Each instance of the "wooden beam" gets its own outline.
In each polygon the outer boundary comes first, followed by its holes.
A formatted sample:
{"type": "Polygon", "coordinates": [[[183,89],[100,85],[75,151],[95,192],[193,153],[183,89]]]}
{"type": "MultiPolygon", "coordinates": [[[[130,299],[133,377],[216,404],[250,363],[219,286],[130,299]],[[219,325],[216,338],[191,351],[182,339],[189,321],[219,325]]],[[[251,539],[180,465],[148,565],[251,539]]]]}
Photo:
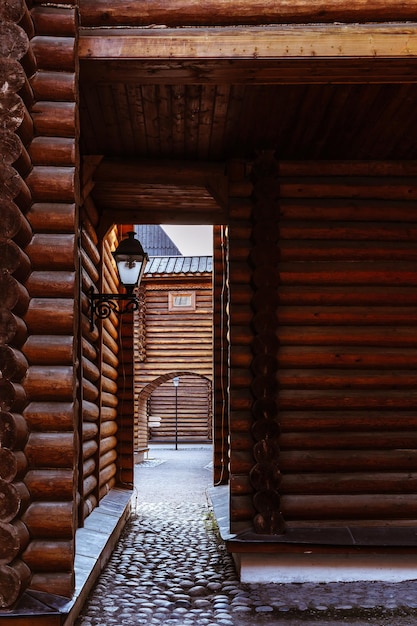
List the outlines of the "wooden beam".
{"type": "Polygon", "coordinates": [[[165,59],[169,58],[186,59],[272,59],[316,57],[329,58],[364,57],[388,57],[411,58],[417,55],[417,22],[410,22],[406,24],[351,24],[285,25],[265,27],[208,28],[200,29],[187,28],[177,29],[164,28],[146,29],[141,28],[80,30],[79,57],[83,59],[165,59]]]}
{"type": "Polygon", "coordinates": [[[416,18],[417,0],[349,0],[289,0],[238,0],[187,0],[152,0],[137,0],[133,3],[122,0],[114,0],[110,3],[106,0],[80,0],[81,23],[85,26],[140,25],[163,24],[168,26],[185,25],[209,25],[254,24],[322,22],[349,22],[411,20],[416,18]]]}
{"type": "Polygon", "coordinates": [[[310,57],[306,58],[276,59],[272,60],[246,59],[192,60],[182,59],[155,60],[147,59],[111,60],[81,59],[80,81],[89,85],[91,81],[105,83],[124,83],[133,82],[146,85],[155,84],[249,84],[253,85],[268,84],[348,84],[378,83],[400,84],[417,82],[417,58],[412,57],[400,58],[325,58],[310,57]]]}
{"type": "Polygon", "coordinates": [[[92,193],[95,201],[102,211],[101,230],[105,229],[109,223],[157,223],[206,224],[225,223],[228,200],[228,185],[224,164],[214,163],[179,161],[114,161],[104,160],[99,165],[94,176],[94,188],[92,193]],[[117,215],[113,214],[117,206],[117,215]]]}

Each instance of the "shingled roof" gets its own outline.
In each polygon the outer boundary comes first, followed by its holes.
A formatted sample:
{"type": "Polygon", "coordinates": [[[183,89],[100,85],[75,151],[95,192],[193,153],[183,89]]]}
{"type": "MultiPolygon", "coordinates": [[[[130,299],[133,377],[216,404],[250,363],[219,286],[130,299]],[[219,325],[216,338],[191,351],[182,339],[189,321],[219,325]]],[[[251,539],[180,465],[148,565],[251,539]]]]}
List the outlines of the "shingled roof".
{"type": "Polygon", "coordinates": [[[136,225],[135,228],[138,238],[142,245],[143,249],[147,252],[149,256],[181,256],[181,252],[175,244],[160,225],[152,225],[136,225]]]}
{"type": "Polygon", "coordinates": [[[159,256],[150,258],[149,262],[145,270],[145,274],[148,276],[152,275],[171,274],[193,274],[212,273],[212,256],[187,256],[183,257],[175,256],[159,256]]]}

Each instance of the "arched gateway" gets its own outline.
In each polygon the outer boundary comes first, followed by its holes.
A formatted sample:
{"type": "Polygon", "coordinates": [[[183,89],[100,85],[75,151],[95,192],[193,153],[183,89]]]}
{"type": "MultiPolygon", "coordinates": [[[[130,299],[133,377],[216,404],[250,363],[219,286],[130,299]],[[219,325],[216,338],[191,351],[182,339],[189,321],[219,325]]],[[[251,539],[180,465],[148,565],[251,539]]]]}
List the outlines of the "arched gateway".
{"type": "Polygon", "coordinates": [[[228,501],[230,520],[225,537],[244,578],[248,571],[254,580],[267,568],[273,578],[286,564],[282,554],[294,554],[309,576],[307,551],[341,572],[334,554],[387,556],[401,565],[401,551],[414,564],[417,511],[416,282],[416,22],[417,2],[295,0],[291,3],[208,0],[200,6],[186,1],[121,3],[117,0],[49,3],[14,0],[0,4],[0,294],[0,595],[5,625],[19,612],[29,625],[32,613],[42,614],[43,624],[71,620],[111,550],[129,511],[134,456],[133,443],[134,418],[133,319],[113,317],[89,327],[89,288],[110,292],[119,290],[110,253],[125,232],[137,223],[201,223],[214,225],[213,397],[215,482],[228,501]]]}

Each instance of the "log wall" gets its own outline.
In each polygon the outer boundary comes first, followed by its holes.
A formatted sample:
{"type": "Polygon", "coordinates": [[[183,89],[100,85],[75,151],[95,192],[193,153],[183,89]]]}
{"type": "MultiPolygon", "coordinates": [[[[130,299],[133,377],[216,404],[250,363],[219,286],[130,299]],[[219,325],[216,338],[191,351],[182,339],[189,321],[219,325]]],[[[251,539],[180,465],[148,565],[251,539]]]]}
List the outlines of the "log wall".
{"type": "Polygon", "coordinates": [[[2,57],[0,61],[2,93],[0,144],[2,156],[1,175],[1,232],[2,292],[7,293],[1,304],[2,392],[1,448],[13,450],[2,465],[10,467],[4,501],[13,500],[20,505],[1,520],[10,556],[4,552],[0,579],[2,606],[12,605],[30,582],[31,588],[71,597],[74,589],[73,559],[76,518],[73,503],[75,499],[74,467],[77,447],[76,424],[77,405],[74,393],[74,340],[75,332],[74,299],[76,268],[75,242],[77,158],[76,154],[77,128],[75,109],[76,55],[75,51],[76,21],[74,8],[63,3],[43,9],[35,1],[30,10],[23,2],[15,1],[1,5],[1,21],[2,57]],[[56,51],[52,58],[51,45],[56,51]],[[62,255],[57,256],[58,245],[62,255]]]}
{"type": "MultiPolygon", "coordinates": [[[[252,310],[237,309],[239,292],[231,296],[231,380],[232,476],[231,480],[233,527],[238,528],[249,521],[258,532],[279,533],[292,526],[347,524],[362,525],[416,523],[416,493],[413,470],[417,453],[414,434],[416,401],[415,318],[416,295],[415,246],[417,233],[415,217],[415,163],[390,163],[320,164],[280,163],[263,173],[258,162],[254,171],[253,220],[251,260],[252,310]],[[255,329],[255,335],[242,334],[240,351],[236,342],[242,322],[255,329]],[[262,234],[263,250],[257,250],[257,235],[262,234]],[[235,405],[244,410],[239,422],[235,405]],[[243,379],[250,392],[244,395],[243,379]]],[[[249,235],[244,223],[231,228],[231,255],[249,235]]]]}
{"type": "Polygon", "coordinates": [[[29,113],[32,96],[24,61],[30,50],[30,38],[34,29],[25,2],[12,2],[0,5],[0,37],[1,41],[0,72],[0,152],[1,156],[0,173],[0,384],[0,608],[7,608],[13,605],[29,584],[32,570],[22,558],[30,540],[28,526],[22,520],[30,501],[30,494],[24,481],[28,466],[28,460],[24,451],[28,436],[28,426],[22,414],[27,403],[27,397],[23,384],[29,365],[23,349],[27,336],[27,330],[23,319],[29,306],[29,294],[24,284],[30,272],[30,261],[24,250],[33,235],[26,216],[31,202],[31,194],[25,181],[31,166],[27,149],[32,137],[32,126],[29,113]]]}
{"type": "Polygon", "coordinates": [[[142,302],[136,317],[135,330],[135,389],[137,396],[136,410],[138,418],[135,427],[135,450],[139,452],[146,449],[148,441],[147,402],[153,392],[162,384],[176,376],[197,375],[211,382],[212,378],[212,285],[211,272],[200,275],[163,275],[155,277],[144,277],[142,284],[144,289],[142,302]],[[178,290],[196,291],[196,306],[194,311],[169,311],[169,293],[178,290]]]}
{"type": "Polygon", "coordinates": [[[32,571],[31,588],[70,597],[74,590],[74,546],[77,523],[76,498],[77,465],[79,444],[77,428],[79,405],[74,382],[77,378],[76,359],[78,348],[77,284],[78,260],[76,231],[78,194],[78,127],[76,111],[76,91],[77,71],[76,48],[77,24],[76,12],[72,4],[49,5],[45,7],[35,1],[30,12],[34,29],[29,54],[26,59],[33,98],[30,109],[34,136],[27,149],[32,165],[26,181],[34,201],[27,215],[33,231],[33,238],[25,250],[31,262],[32,272],[26,283],[30,302],[25,318],[29,336],[22,349],[30,365],[23,383],[28,402],[24,412],[30,433],[25,449],[28,465],[25,483],[30,493],[30,504],[23,517],[32,538],[23,556],[32,571]]]}
{"type": "MultiPolygon", "coordinates": [[[[133,377],[127,375],[127,368],[132,367],[132,319],[124,318],[121,338],[119,337],[120,321],[115,314],[104,320],[94,319],[93,329],[90,328],[90,310],[88,294],[91,288],[98,292],[119,293],[116,268],[111,253],[117,246],[122,232],[118,227],[113,227],[103,240],[98,239],[99,215],[88,192],[81,211],[81,281],[82,289],[81,308],[82,328],[81,361],[82,365],[80,391],[83,410],[80,426],[80,438],[82,442],[82,453],[79,466],[80,474],[79,492],[81,497],[80,517],[83,521],[98,504],[101,499],[118,483],[132,482],[131,470],[126,480],[122,470],[123,465],[132,466],[133,452],[128,453],[129,444],[132,440],[133,424],[125,424],[124,411],[129,416],[129,404],[127,400],[130,391],[130,405],[133,405],[133,377]],[[130,334],[130,349],[126,345],[125,328],[130,334]],[[122,460],[125,454],[128,460],[123,464],[122,460]],[[125,360],[121,364],[121,354],[125,360]]],[[[88,181],[84,181],[84,190],[89,188],[88,181]]]]}

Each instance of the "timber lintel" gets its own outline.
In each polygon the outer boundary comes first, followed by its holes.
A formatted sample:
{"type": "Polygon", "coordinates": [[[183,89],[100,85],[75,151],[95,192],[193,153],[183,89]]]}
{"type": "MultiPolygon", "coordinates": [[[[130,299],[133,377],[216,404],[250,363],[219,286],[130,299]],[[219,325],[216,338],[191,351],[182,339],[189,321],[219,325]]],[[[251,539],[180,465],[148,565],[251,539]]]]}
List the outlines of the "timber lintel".
{"type": "Polygon", "coordinates": [[[299,58],[337,58],[356,57],[376,58],[380,57],[401,58],[410,58],[417,55],[417,22],[381,24],[290,24],[259,27],[239,27],[173,28],[106,28],[80,29],[79,54],[80,59],[200,59],[253,59],[257,60],[299,58]]]}

